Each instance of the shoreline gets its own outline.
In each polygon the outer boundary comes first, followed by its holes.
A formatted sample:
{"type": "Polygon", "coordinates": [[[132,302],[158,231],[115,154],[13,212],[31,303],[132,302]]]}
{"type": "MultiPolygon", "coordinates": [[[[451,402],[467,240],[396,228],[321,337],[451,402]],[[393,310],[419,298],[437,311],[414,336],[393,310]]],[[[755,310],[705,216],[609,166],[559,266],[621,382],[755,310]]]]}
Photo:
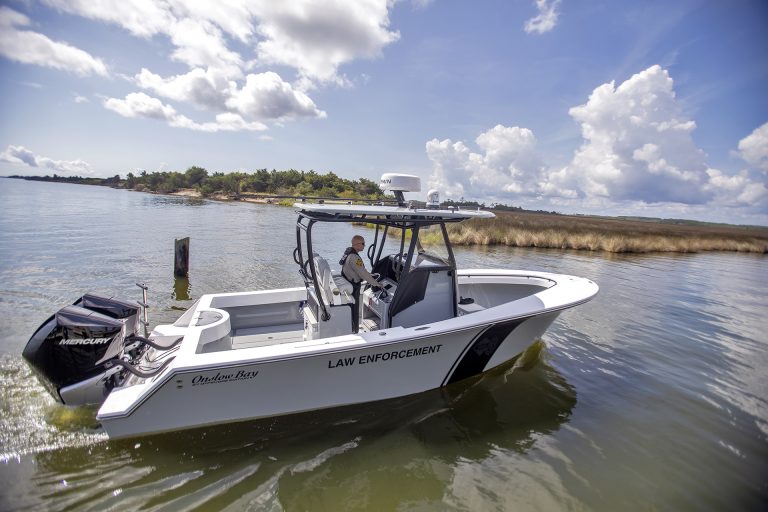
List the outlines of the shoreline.
{"type": "MultiPolygon", "coordinates": [[[[247,202],[259,204],[277,204],[269,198],[256,197],[245,194],[245,195],[242,194],[235,198],[232,197],[225,194],[213,194],[207,197],[203,197],[199,191],[195,189],[181,189],[175,192],[163,193],[155,192],[143,190],[139,192],[147,192],[152,194],[167,195],[200,199],[207,199],[226,202],[231,201],[247,202]]],[[[136,189],[127,189],[125,190],[140,191],[136,189]]]]}
{"type": "MultiPolygon", "coordinates": [[[[451,243],[457,246],[497,246],[553,249],[626,254],[722,252],[768,254],[768,228],[731,226],[710,224],[678,224],[647,220],[634,220],[610,217],[604,217],[542,214],[533,212],[516,213],[495,211],[496,219],[469,221],[459,224],[448,224],[448,231],[451,243]]],[[[280,205],[280,201],[246,195],[235,198],[222,194],[215,194],[204,199],[280,205]]],[[[168,195],[203,199],[202,195],[195,189],[183,189],[168,195]]]]}

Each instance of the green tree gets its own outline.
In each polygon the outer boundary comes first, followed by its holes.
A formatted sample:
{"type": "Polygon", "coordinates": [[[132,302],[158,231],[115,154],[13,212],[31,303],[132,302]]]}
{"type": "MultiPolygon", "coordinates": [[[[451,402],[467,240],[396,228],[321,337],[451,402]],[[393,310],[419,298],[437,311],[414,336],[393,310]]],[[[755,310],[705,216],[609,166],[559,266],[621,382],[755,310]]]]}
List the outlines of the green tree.
{"type": "Polygon", "coordinates": [[[323,176],[317,174],[314,170],[310,170],[310,171],[304,174],[304,181],[310,184],[314,191],[320,190],[323,186],[324,181],[323,180],[323,176]]]}
{"type": "Polygon", "coordinates": [[[228,194],[231,195],[239,196],[241,189],[241,177],[239,173],[231,173],[223,176],[221,183],[223,191],[228,194]]]}
{"type": "Polygon", "coordinates": [[[362,178],[355,182],[354,183],[354,187],[355,191],[359,196],[363,197],[374,196],[378,196],[382,194],[382,192],[377,182],[363,178],[362,178]]]}
{"type": "Polygon", "coordinates": [[[196,166],[192,166],[185,171],[186,185],[188,187],[193,188],[201,184],[208,176],[208,172],[206,169],[196,166]]]}
{"type": "Polygon", "coordinates": [[[270,183],[270,173],[265,169],[260,169],[249,175],[247,182],[247,189],[256,192],[265,192],[268,190],[270,183]]]}
{"type": "Polygon", "coordinates": [[[303,181],[297,185],[294,190],[296,195],[303,196],[311,196],[314,192],[313,186],[308,181],[303,181]]]}

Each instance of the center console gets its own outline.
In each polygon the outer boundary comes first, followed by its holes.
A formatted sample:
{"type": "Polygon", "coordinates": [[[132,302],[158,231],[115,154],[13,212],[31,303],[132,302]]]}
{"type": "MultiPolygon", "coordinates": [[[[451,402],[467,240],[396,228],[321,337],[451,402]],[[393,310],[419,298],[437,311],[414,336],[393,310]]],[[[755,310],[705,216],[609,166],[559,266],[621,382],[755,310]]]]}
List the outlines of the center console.
{"type": "Polygon", "coordinates": [[[370,287],[361,293],[363,309],[363,320],[373,320],[379,329],[385,329],[389,327],[389,310],[391,302],[397,290],[397,284],[389,278],[384,278],[380,282],[384,289],[375,289],[370,287]]]}

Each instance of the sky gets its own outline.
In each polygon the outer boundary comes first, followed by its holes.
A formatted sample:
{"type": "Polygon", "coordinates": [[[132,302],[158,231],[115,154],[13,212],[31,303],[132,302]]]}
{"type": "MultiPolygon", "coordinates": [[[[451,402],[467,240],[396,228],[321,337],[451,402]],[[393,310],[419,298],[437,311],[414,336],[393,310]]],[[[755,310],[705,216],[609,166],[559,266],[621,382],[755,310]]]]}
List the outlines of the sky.
{"type": "Polygon", "coordinates": [[[768,8],[766,0],[655,0],[639,1],[613,0],[311,0],[219,0],[215,2],[188,0],[1,0],[0,5],[0,175],[112,176],[141,171],[184,171],[195,164],[213,172],[294,169],[376,180],[385,172],[413,174],[422,178],[422,194],[436,188],[442,197],[569,213],[680,218],[740,224],[768,225],[768,8]]]}

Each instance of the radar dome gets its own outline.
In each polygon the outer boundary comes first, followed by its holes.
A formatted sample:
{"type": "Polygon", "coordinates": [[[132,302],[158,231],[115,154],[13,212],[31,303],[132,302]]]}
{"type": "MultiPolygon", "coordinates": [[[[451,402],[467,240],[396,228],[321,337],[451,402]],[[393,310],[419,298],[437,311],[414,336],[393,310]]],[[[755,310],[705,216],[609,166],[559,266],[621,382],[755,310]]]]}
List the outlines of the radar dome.
{"type": "Polygon", "coordinates": [[[435,189],[429,189],[427,196],[427,206],[430,208],[439,208],[440,201],[439,196],[439,191],[435,189]]]}
{"type": "Polygon", "coordinates": [[[386,173],[381,176],[380,185],[383,191],[389,191],[393,192],[397,191],[406,192],[421,192],[421,186],[420,177],[406,174],[386,173]]]}

